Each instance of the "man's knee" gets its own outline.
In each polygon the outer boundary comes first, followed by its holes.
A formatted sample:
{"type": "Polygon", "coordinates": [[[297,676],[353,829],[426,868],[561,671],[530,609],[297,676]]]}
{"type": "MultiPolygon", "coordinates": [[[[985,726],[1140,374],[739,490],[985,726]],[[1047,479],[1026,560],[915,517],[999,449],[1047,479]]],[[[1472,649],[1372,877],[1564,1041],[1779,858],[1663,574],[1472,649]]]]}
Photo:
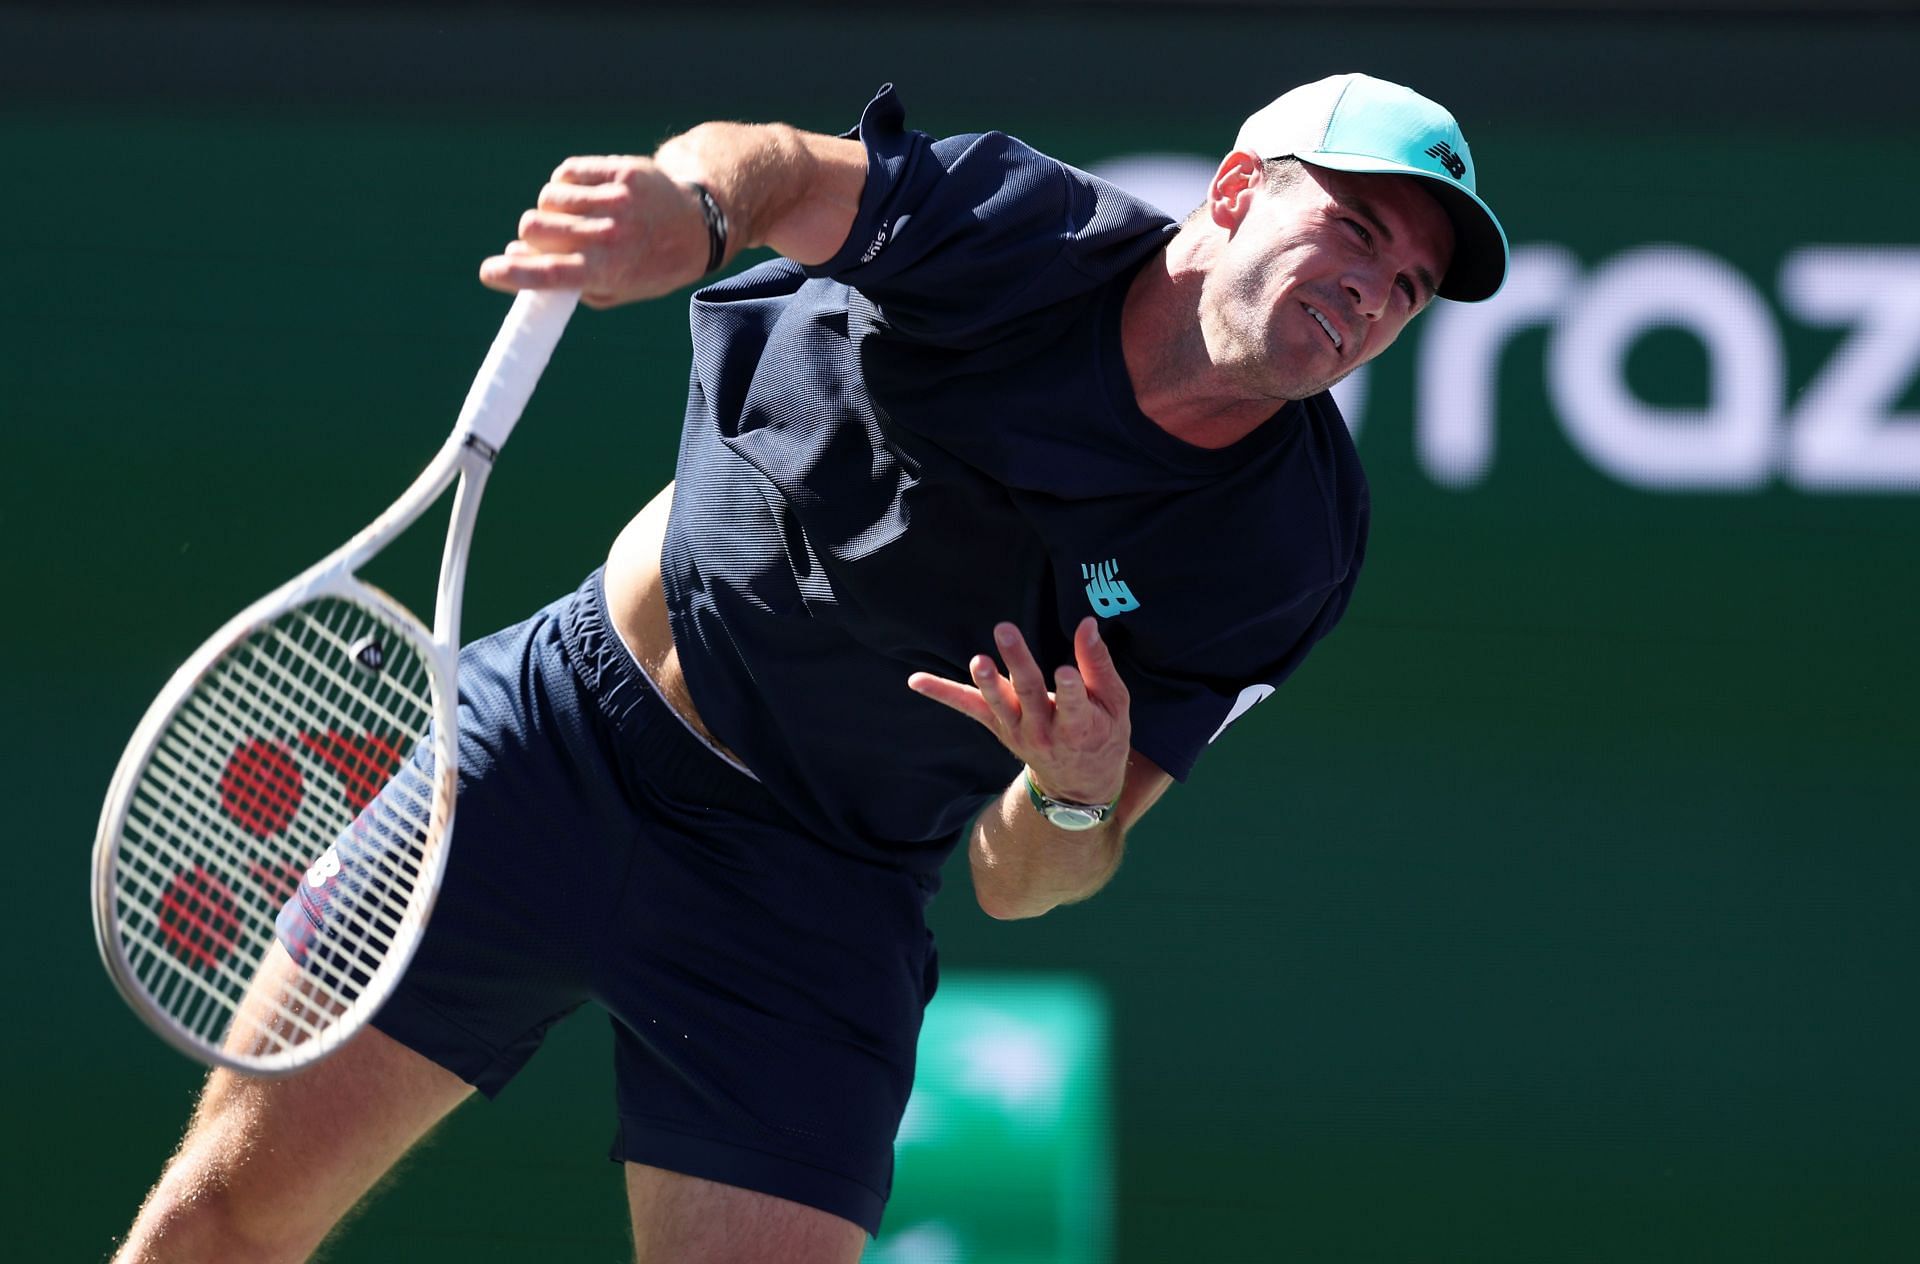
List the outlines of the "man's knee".
{"type": "Polygon", "coordinates": [[[146,1202],[118,1259],[119,1264],[176,1261],[304,1259],[411,1146],[472,1090],[455,1076],[370,1028],[331,1057],[285,1080],[263,1080],[218,1070],[209,1077],[184,1140],[146,1202]]]}
{"type": "Polygon", "coordinates": [[[311,1226],[301,1224],[264,1189],[248,1187],[244,1135],[239,1129],[221,1129],[219,1115],[210,1116],[203,1108],[179,1153],[175,1155],[142,1208],[115,1264],[169,1264],[173,1261],[245,1260],[250,1261],[303,1260],[325,1235],[326,1225],[315,1235],[311,1226]]]}

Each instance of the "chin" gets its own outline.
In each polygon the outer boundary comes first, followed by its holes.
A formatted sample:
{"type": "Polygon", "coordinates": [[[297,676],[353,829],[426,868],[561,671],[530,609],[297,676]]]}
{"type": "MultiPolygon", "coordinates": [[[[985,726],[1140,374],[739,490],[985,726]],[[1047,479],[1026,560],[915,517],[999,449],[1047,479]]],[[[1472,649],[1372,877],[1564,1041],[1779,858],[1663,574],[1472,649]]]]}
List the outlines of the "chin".
{"type": "Polygon", "coordinates": [[[1346,380],[1362,366],[1356,363],[1325,382],[1316,393],[1328,390],[1346,380]]]}
{"type": "Polygon", "coordinates": [[[1296,379],[1287,382],[1274,384],[1274,397],[1282,400],[1293,401],[1301,400],[1327,391],[1351,374],[1354,370],[1350,369],[1331,378],[1303,381],[1296,379]]]}

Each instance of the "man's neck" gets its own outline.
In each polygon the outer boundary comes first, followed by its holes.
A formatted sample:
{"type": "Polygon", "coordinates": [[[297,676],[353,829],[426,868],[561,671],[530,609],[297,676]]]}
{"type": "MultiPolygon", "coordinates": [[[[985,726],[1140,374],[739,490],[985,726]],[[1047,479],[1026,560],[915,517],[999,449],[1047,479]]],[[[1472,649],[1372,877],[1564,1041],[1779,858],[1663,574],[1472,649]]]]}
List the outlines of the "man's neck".
{"type": "Polygon", "coordinates": [[[1281,407],[1281,401],[1238,394],[1215,370],[1199,323],[1199,302],[1204,272],[1189,265],[1192,246],[1183,232],[1135,275],[1124,300],[1121,323],[1122,354],[1138,405],[1145,415],[1173,437],[1203,449],[1225,448],[1248,436],[1281,407]]]}

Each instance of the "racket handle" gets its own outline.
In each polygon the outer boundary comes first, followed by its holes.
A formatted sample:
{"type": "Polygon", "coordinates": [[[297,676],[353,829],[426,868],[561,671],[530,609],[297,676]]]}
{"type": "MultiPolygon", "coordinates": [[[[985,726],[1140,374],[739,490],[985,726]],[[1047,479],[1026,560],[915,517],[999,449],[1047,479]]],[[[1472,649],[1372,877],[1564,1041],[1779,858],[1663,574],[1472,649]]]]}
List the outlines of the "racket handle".
{"type": "Polygon", "coordinates": [[[466,398],[455,429],[457,439],[477,438],[497,452],[514,428],[578,301],[577,290],[539,291],[520,291],[466,398]]]}

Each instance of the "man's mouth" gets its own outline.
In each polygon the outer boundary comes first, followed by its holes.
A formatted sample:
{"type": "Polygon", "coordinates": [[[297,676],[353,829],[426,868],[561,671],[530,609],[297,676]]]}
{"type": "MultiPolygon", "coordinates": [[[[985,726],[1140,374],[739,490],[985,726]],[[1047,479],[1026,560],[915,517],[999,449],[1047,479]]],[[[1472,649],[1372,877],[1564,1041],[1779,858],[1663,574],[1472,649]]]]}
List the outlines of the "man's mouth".
{"type": "Polygon", "coordinates": [[[1342,348],[1343,340],[1341,336],[1327,317],[1312,305],[1302,303],[1305,310],[1318,322],[1337,351],[1342,348]]]}

